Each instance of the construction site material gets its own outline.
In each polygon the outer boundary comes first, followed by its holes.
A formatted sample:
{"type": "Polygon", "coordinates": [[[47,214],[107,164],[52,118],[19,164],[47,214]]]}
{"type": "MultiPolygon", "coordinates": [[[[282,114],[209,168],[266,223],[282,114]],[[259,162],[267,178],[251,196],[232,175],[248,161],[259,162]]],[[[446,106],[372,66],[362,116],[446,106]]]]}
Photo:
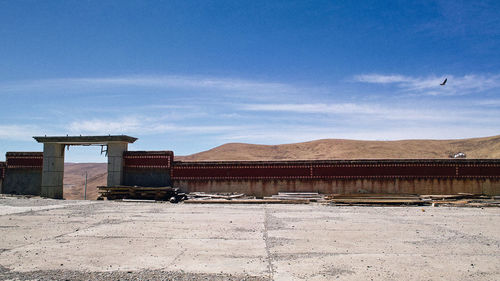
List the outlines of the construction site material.
{"type": "Polygon", "coordinates": [[[277,200],[308,200],[312,202],[323,201],[324,199],[324,195],[322,195],[316,192],[278,192],[278,194],[277,195],[273,195],[270,197],[264,197],[264,199],[277,200]]]}
{"type": "Polygon", "coordinates": [[[382,204],[389,205],[387,204],[396,205],[423,205],[425,202],[419,199],[420,200],[402,199],[382,199],[362,198],[352,198],[348,199],[332,199],[330,202],[338,204],[372,204],[382,204]]]}
{"type": "Polygon", "coordinates": [[[216,199],[212,200],[188,200],[184,201],[184,203],[189,204],[307,204],[311,201],[303,199],[289,200],[266,199],[245,199],[229,200],[219,199],[216,199]]]}
{"type": "Polygon", "coordinates": [[[495,200],[493,197],[475,194],[465,193],[459,193],[461,194],[449,195],[423,195],[401,194],[334,194],[325,196],[325,199],[330,203],[336,204],[359,205],[429,205],[436,206],[473,207],[500,207],[500,200],[495,200]]]}
{"type": "Polygon", "coordinates": [[[474,199],[470,200],[440,200],[432,201],[431,205],[435,207],[441,206],[460,207],[500,207],[500,200],[490,199],[474,199]]]}
{"type": "Polygon", "coordinates": [[[457,193],[459,194],[443,195],[420,195],[420,198],[424,199],[443,200],[454,199],[458,200],[459,199],[474,198],[483,197],[483,196],[478,194],[464,193],[457,193]]]}
{"type": "Polygon", "coordinates": [[[129,186],[99,186],[98,188],[101,197],[105,197],[109,200],[122,199],[145,199],[162,200],[160,201],[169,200],[173,203],[184,200],[186,196],[184,193],[180,192],[178,188],[166,187],[151,187],[129,186]]]}
{"type": "Polygon", "coordinates": [[[324,197],[331,203],[337,204],[360,205],[423,205],[425,202],[418,195],[406,194],[376,194],[361,193],[357,194],[333,194],[324,197]]]}
{"type": "MultiPolygon", "coordinates": [[[[221,199],[232,200],[233,199],[245,197],[245,194],[241,193],[221,193],[213,194],[201,192],[192,192],[186,195],[189,200],[200,200],[217,199],[221,199]]],[[[254,200],[255,197],[250,198],[254,200]]]]}
{"type": "Polygon", "coordinates": [[[154,203],[158,201],[154,200],[140,199],[122,199],[121,201],[125,202],[140,203],[154,203]]]}

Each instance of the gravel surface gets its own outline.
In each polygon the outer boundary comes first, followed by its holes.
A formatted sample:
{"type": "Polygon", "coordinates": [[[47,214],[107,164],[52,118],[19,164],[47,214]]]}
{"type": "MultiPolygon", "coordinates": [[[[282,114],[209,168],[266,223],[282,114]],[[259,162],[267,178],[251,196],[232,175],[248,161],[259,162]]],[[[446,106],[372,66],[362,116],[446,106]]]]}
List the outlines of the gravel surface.
{"type": "Polygon", "coordinates": [[[24,196],[12,195],[8,195],[2,194],[0,197],[0,205],[6,206],[19,207],[32,207],[47,206],[60,205],[71,204],[72,201],[62,200],[57,200],[45,199],[40,197],[24,196]]]}
{"type": "Polygon", "coordinates": [[[268,278],[245,275],[215,274],[190,273],[179,271],[175,272],[169,271],[154,270],[132,271],[93,272],[84,272],[64,270],[31,271],[29,272],[16,272],[10,271],[4,267],[0,267],[0,280],[73,280],[77,281],[80,280],[94,280],[98,281],[103,280],[157,280],[190,280],[194,281],[201,280],[212,280],[216,281],[221,280],[229,280],[258,281],[269,280],[268,278]]]}

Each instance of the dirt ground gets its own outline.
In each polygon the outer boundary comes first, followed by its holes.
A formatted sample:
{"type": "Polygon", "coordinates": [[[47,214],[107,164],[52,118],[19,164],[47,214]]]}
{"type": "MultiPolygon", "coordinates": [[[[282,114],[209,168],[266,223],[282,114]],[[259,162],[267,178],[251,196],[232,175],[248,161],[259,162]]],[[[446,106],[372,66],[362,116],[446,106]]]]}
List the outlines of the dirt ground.
{"type": "Polygon", "coordinates": [[[500,280],[500,208],[394,207],[344,207],[315,204],[305,205],[210,205],[97,201],[79,201],[40,199],[18,199],[14,197],[0,197],[0,279],[73,280],[145,280],[408,280],[500,280]]]}

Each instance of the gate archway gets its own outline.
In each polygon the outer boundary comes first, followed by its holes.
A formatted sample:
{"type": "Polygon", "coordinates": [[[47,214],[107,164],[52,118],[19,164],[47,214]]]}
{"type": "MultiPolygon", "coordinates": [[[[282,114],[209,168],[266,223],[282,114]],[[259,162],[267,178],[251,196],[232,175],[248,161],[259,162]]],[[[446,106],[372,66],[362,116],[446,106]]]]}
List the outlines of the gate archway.
{"type": "Polygon", "coordinates": [[[42,182],[40,195],[44,197],[59,199],[63,198],[64,157],[66,146],[89,145],[102,145],[107,147],[108,167],[107,186],[121,185],[123,181],[123,152],[127,151],[129,143],[135,142],[137,138],[124,135],[110,135],[108,136],[36,136],[33,138],[38,142],[44,144],[43,155],[42,182]]]}

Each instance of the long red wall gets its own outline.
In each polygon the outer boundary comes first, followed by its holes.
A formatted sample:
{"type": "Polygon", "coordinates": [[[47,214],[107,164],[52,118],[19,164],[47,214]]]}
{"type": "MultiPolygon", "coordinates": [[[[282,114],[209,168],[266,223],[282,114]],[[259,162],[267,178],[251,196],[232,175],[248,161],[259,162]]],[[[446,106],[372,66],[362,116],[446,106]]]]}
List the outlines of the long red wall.
{"type": "Polygon", "coordinates": [[[171,174],[174,185],[190,191],[221,192],[241,192],[258,196],[268,196],[281,191],[312,191],[324,193],[353,193],[361,191],[383,193],[452,194],[462,192],[493,194],[500,194],[500,160],[489,160],[437,159],[435,160],[343,160],[321,161],[243,161],[221,162],[174,162],[171,174]]]}

